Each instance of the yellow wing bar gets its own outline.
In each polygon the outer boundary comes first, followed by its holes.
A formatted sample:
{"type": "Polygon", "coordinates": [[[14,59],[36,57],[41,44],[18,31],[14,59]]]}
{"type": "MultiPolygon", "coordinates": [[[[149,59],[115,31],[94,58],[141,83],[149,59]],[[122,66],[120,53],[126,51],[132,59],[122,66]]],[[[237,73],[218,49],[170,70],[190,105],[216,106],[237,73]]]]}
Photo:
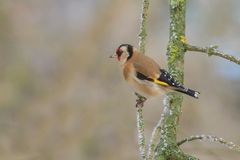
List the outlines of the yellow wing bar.
{"type": "Polygon", "coordinates": [[[153,79],[153,82],[157,84],[165,86],[169,86],[166,82],[160,81],[156,79],[153,79]]]}

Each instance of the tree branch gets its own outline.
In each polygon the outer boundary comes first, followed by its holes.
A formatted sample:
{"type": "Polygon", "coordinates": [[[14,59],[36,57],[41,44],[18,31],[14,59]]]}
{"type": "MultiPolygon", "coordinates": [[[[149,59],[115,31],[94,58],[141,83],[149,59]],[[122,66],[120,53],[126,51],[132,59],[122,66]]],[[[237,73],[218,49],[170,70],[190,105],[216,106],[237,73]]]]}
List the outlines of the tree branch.
{"type": "Polygon", "coordinates": [[[179,146],[187,142],[193,141],[196,140],[201,140],[211,142],[217,142],[229,148],[230,149],[240,152],[240,146],[236,144],[232,143],[234,142],[229,142],[223,139],[213,135],[194,135],[196,136],[191,136],[184,139],[177,143],[178,147],[179,146]]]}
{"type": "Polygon", "coordinates": [[[182,97],[177,97],[181,99],[173,99],[173,98],[178,95],[172,95],[176,93],[169,93],[164,99],[163,103],[164,107],[163,113],[164,115],[163,121],[161,129],[161,134],[160,141],[157,146],[155,150],[155,157],[153,157],[157,160],[167,160],[165,159],[174,160],[197,160],[197,158],[191,156],[184,153],[179,147],[176,143],[176,139],[175,134],[176,134],[177,118],[178,117],[180,113],[179,106],[176,105],[182,105],[177,102],[182,101],[182,97]],[[174,133],[171,132],[175,131],[174,132],[174,133]],[[177,108],[172,108],[175,107],[177,108]]]}
{"type": "MultiPolygon", "coordinates": [[[[186,154],[181,150],[179,146],[183,143],[199,139],[210,141],[218,142],[227,146],[235,150],[240,151],[239,146],[232,143],[224,140],[215,136],[194,136],[185,139],[177,143],[176,138],[178,122],[181,112],[181,107],[183,98],[181,94],[175,93],[168,93],[164,100],[164,110],[159,120],[152,133],[147,154],[146,153],[146,142],[144,133],[144,129],[143,110],[142,111],[143,103],[137,103],[140,102],[144,102],[143,97],[136,93],[137,97],[138,97],[136,106],[137,108],[137,118],[138,140],[140,154],[143,160],[149,160],[156,159],[161,160],[165,159],[174,160],[197,160],[197,158],[186,154]],[[158,145],[157,143],[158,139],[160,139],[158,145]]],[[[213,55],[221,57],[240,65],[240,59],[217,50],[217,46],[203,47],[199,47],[186,44],[185,39],[185,14],[186,0],[170,0],[170,37],[167,51],[168,61],[168,67],[170,72],[178,81],[183,83],[184,73],[183,74],[184,66],[184,55],[186,51],[193,51],[206,53],[210,56],[213,55]]],[[[146,35],[147,37],[146,29],[147,13],[149,5],[149,0],[143,0],[139,38],[139,45],[141,53],[145,54],[146,35]]]]}
{"type": "Polygon", "coordinates": [[[221,57],[225,59],[235,63],[239,65],[240,65],[240,58],[237,58],[231,55],[230,55],[218,50],[218,46],[201,47],[191,45],[187,44],[186,43],[186,47],[187,51],[191,51],[200,52],[208,54],[208,56],[212,56],[212,55],[221,57]]]}
{"type": "Polygon", "coordinates": [[[146,143],[144,131],[144,124],[143,113],[142,108],[138,107],[140,108],[137,108],[137,121],[138,137],[139,151],[142,158],[144,160],[146,159],[146,143]]]}
{"type": "Polygon", "coordinates": [[[153,130],[150,140],[149,145],[148,152],[147,156],[148,160],[152,160],[154,157],[154,151],[156,148],[157,143],[160,138],[161,132],[161,130],[165,116],[165,114],[164,114],[167,110],[167,105],[164,105],[163,112],[160,116],[160,119],[157,124],[153,130]]]}
{"type": "Polygon", "coordinates": [[[149,4],[149,0],[143,0],[142,5],[143,3],[142,7],[141,22],[139,37],[139,40],[140,52],[144,54],[145,52],[146,36],[147,36],[146,29],[147,20],[148,12],[149,4]]]}
{"type": "MultiPolygon", "coordinates": [[[[168,109],[163,113],[165,117],[164,117],[160,140],[155,151],[155,159],[160,160],[158,159],[165,160],[167,159],[172,160],[196,160],[197,158],[187,155],[181,150],[177,144],[176,139],[178,122],[181,112],[181,107],[183,98],[181,94],[177,93],[168,93],[164,100],[164,106],[168,109]]],[[[185,14],[186,0],[170,0],[170,37],[168,45],[167,53],[168,61],[168,67],[170,72],[179,82],[183,82],[184,74],[183,72],[184,68],[184,55],[186,50],[185,47],[185,43],[182,41],[185,37],[185,14]]]]}
{"type": "MultiPolygon", "coordinates": [[[[147,158],[146,153],[146,140],[144,132],[144,124],[143,113],[142,109],[144,101],[141,102],[141,101],[143,98],[142,96],[137,93],[135,93],[138,98],[137,101],[136,105],[137,109],[137,123],[138,137],[139,151],[142,158],[144,160],[147,158]],[[139,101],[142,103],[138,103],[139,101]]],[[[144,54],[145,52],[146,37],[147,35],[146,31],[147,15],[148,10],[149,6],[149,0],[143,0],[142,5],[141,23],[140,27],[139,40],[139,44],[141,53],[144,54]]]]}

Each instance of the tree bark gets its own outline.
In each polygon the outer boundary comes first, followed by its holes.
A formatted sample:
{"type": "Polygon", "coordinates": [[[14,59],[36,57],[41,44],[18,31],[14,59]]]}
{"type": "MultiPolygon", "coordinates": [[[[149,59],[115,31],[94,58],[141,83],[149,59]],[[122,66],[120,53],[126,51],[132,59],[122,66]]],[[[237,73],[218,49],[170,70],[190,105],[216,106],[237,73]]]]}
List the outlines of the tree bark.
{"type": "MultiPolygon", "coordinates": [[[[155,159],[160,160],[197,160],[197,158],[191,156],[186,154],[181,150],[177,144],[177,138],[176,140],[177,132],[178,122],[181,112],[181,107],[183,99],[182,95],[178,93],[168,93],[164,100],[164,117],[160,140],[155,151],[155,159]]],[[[183,71],[184,69],[185,40],[185,14],[186,0],[170,0],[170,34],[167,52],[168,62],[168,67],[169,71],[178,81],[183,83],[184,75],[183,71]]]]}

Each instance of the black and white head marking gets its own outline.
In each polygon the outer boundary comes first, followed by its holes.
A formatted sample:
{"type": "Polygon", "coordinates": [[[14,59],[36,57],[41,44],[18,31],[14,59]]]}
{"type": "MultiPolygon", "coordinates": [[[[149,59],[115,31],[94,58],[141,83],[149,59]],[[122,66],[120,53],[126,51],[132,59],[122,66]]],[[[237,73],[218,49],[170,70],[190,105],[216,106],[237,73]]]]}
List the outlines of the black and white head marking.
{"type": "Polygon", "coordinates": [[[119,61],[126,61],[130,59],[132,57],[133,53],[133,46],[128,44],[121,44],[118,48],[116,52],[116,53],[119,58],[118,57],[119,61]]]}

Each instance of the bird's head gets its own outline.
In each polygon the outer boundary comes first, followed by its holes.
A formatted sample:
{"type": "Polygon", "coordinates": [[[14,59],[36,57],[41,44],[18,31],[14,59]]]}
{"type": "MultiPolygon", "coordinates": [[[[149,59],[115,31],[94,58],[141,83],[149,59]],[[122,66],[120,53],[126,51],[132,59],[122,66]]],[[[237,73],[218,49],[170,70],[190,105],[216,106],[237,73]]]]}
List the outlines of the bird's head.
{"type": "Polygon", "coordinates": [[[116,58],[119,62],[123,64],[132,57],[134,49],[135,48],[131,45],[127,44],[121,44],[116,50],[116,51],[112,56],[111,54],[110,58],[116,58]]]}

